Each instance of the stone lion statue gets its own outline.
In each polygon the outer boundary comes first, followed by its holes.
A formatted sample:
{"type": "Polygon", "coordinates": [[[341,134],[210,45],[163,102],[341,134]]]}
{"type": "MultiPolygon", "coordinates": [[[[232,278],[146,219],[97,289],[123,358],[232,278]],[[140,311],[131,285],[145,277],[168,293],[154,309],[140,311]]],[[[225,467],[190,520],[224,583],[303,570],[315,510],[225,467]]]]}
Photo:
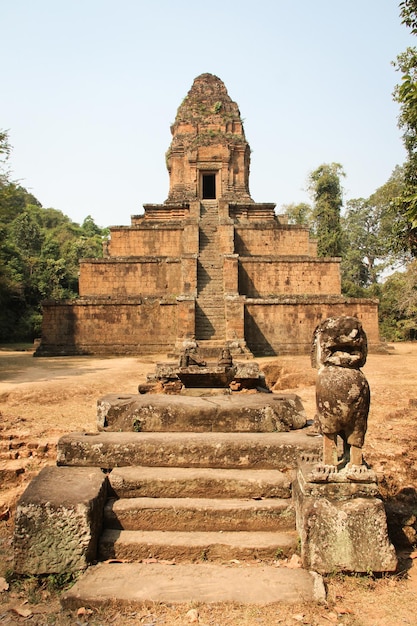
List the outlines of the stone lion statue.
{"type": "Polygon", "coordinates": [[[312,366],[318,368],[316,391],[317,418],[323,438],[323,465],[338,467],[337,436],[343,438],[344,450],[342,464],[354,469],[363,466],[362,449],[366,432],[370,401],[370,391],[368,383],[360,368],[365,364],[367,356],[367,338],[359,320],[355,317],[342,316],[338,317],[330,317],[317,326],[314,332],[312,346],[312,366]]]}

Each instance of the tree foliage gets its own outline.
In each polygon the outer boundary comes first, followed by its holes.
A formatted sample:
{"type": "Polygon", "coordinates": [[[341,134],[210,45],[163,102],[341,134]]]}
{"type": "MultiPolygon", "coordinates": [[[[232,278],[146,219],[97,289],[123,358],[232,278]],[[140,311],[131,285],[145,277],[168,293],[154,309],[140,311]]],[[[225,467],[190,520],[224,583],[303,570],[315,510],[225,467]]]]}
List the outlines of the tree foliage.
{"type": "Polygon", "coordinates": [[[7,132],[0,130],[0,335],[0,341],[7,341],[32,339],[40,333],[41,313],[41,301],[47,299],[63,299],[76,297],[78,290],[78,264],[80,257],[102,257],[102,243],[109,232],[97,226],[91,216],[87,216],[82,225],[73,222],[60,211],[52,208],[43,208],[38,200],[24,188],[11,180],[6,165],[10,150],[7,132]]]}
{"type": "Polygon", "coordinates": [[[341,256],[342,250],[342,233],[340,221],[341,208],[343,203],[342,190],[340,179],[345,175],[342,166],[338,163],[333,163],[329,164],[322,164],[310,174],[308,186],[314,200],[313,217],[314,228],[317,239],[318,253],[319,257],[336,257],[341,256]]]}
{"type": "Polygon", "coordinates": [[[385,272],[390,268],[394,269],[408,260],[407,255],[397,248],[395,235],[396,231],[402,227],[402,220],[394,205],[395,198],[400,194],[403,188],[403,168],[396,166],[389,180],[379,188],[367,199],[354,199],[347,202],[346,210],[341,220],[343,235],[342,270],[342,288],[345,295],[355,296],[363,295],[363,289],[378,283],[385,272]]]}
{"type": "Polygon", "coordinates": [[[313,210],[310,204],[306,203],[292,203],[287,205],[283,205],[282,209],[286,215],[288,219],[288,223],[297,225],[308,226],[310,229],[312,226],[312,220],[313,210]]]}
{"type": "MultiPolygon", "coordinates": [[[[399,126],[403,132],[403,140],[407,155],[407,160],[404,166],[404,189],[396,201],[397,210],[403,218],[403,229],[397,233],[397,246],[410,251],[414,257],[417,253],[417,48],[409,47],[406,51],[399,55],[394,63],[395,68],[402,73],[401,82],[394,91],[394,99],[400,104],[399,126]]],[[[417,0],[405,0],[400,3],[400,14],[402,21],[411,31],[415,36],[417,32],[417,0]]]]}
{"type": "Polygon", "coordinates": [[[399,5],[400,9],[400,14],[402,18],[402,21],[406,26],[410,28],[413,34],[417,34],[417,0],[402,0],[399,5]]]}
{"type": "Polygon", "coordinates": [[[417,340],[417,261],[413,260],[403,272],[398,271],[388,277],[384,283],[379,288],[378,295],[380,299],[379,311],[381,336],[392,341],[417,340]]]}

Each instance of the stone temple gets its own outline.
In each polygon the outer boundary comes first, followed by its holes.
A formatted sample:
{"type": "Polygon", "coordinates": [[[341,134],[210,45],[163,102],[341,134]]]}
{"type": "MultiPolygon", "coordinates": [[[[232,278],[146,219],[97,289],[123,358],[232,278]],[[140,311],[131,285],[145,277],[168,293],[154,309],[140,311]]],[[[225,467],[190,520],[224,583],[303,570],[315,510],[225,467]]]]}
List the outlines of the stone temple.
{"type": "Polygon", "coordinates": [[[169,174],[169,192],[167,200],[161,205],[145,204],[143,214],[132,216],[130,226],[114,226],[102,259],[83,259],[80,264],[79,298],[73,301],[45,302],[41,343],[37,355],[179,353],[188,342],[197,342],[200,351],[207,356],[218,354],[220,347],[227,345],[233,354],[276,354],[309,352],[314,327],[327,317],[343,315],[355,316],[363,323],[371,348],[379,343],[376,299],[346,299],[341,295],[340,258],[318,258],[316,247],[306,227],[288,224],[284,216],[275,214],[275,203],[255,203],[249,191],[250,148],[245,136],[239,109],[218,77],[207,73],[198,76],[180,106],[171,129],[173,139],[165,157],[169,174]]]}

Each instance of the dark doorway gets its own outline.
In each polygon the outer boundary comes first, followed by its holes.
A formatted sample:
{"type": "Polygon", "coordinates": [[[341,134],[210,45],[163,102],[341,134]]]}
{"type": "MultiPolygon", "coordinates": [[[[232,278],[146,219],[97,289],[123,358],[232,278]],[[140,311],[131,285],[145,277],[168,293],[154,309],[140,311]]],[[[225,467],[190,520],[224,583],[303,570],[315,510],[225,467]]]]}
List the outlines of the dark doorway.
{"type": "Polygon", "coordinates": [[[202,199],[216,199],[216,174],[202,174],[202,199]]]}

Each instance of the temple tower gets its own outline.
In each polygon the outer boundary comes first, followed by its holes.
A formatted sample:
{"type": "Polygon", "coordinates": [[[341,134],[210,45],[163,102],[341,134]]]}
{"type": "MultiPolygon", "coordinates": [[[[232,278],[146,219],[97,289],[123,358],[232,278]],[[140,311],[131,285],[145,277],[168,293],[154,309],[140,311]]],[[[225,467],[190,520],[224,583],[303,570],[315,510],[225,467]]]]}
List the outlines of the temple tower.
{"type": "Polygon", "coordinates": [[[237,104],[231,100],[223,83],[218,77],[208,73],[198,76],[178,109],[174,124],[171,127],[172,141],[166,156],[167,165],[170,177],[169,195],[166,204],[188,201],[202,200],[236,202],[252,202],[249,192],[250,149],[245,137],[242,121],[237,104]]]}
{"type": "Polygon", "coordinates": [[[209,357],[218,356],[221,347],[227,344],[233,355],[298,353],[309,352],[313,331],[322,320],[330,316],[351,315],[361,320],[371,345],[379,345],[377,300],[347,299],[341,296],[340,258],[317,258],[317,248],[306,227],[288,224],[285,216],[275,215],[275,203],[257,203],[251,198],[249,188],[250,151],[237,104],[230,99],[222,80],[208,73],[198,76],[180,106],[171,129],[172,139],[166,157],[169,179],[169,194],[164,204],[144,204],[144,213],[132,216],[130,226],[110,227],[111,236],[102,259],[84,259],[80,262],[79,299],[71,301],[44,303],[42,339],[37,355],[72,354],[110,354],[179,353],[188,342],[196,341],[202,353],[209,357]]]}
{"type": "Polygon", "coordinates": [[[200,345],[203,341],[207,352],[209,341],[215,350],[226,341],[226,319],[224,277],[224,254],[234,252],[232,239],[229,246],[223,247],[221,237],[226,225],[231,223],[230,217],[225,208],[228,203],[253,203],[249,189],[250,148],[245,136],[242,120],[238,106],[230,97],[223,82],[216,76],[207,73],[198,76],[178,109],[174,124],[171,126],[172,142],[165,156],[170,179],[169,192],[165,205],[174,207],[181,203],[198,203],[198,237],[197,288],[195,306],[195,328],[194,337],[200,345]]]}

